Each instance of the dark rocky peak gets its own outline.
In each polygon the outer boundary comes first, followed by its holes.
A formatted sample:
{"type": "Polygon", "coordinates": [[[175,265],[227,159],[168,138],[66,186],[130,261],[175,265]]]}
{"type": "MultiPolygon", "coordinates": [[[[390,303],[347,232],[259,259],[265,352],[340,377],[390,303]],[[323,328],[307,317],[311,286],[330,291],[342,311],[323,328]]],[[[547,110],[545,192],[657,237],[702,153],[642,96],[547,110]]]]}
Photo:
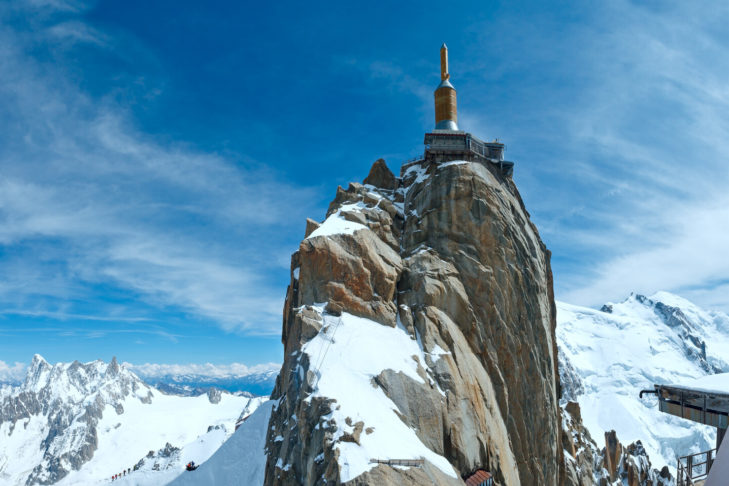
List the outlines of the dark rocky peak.
{"type": "Polygon", "coordinates": [[[644,295],[631,292],[631,293],[628,298],[629,299],[633,299],[645,305],[650,307],[654,305],[654,303],[651,299],[644,295]]]}
{"type": "Polygon", "coordinates": [[[45,379],[52,368],[50,364],[39,354],[35,354],[28,369],[24,383],[24,388],[34,388],[41,381],[45,379]]]}
{"type": "Polygon", "coordinates": [[[106,372],[107,375],[111,376],[115,376],[119,375],[120,369],[120,367],[115,356],[113,356],[111,361],[108,366],[106,372]]]}
{"type": "Polygon", "coordinates": [[[382,189],[394,191],[398,186],[398,180],[388,167],[383,159],[378,159],[373,165],[368,176],[364,179],[363,184],[373,186],[382,189]]]}
{"type": "Polygon", "coordinates": [[[667,466],[660,471],[654,469],[641,442],[637,441],[625,447],[620,441],[615,431],[611,430],[604,434],[604,446],[600,449],[582,423],[581,411],[578,403],[569,401],[561,410],[563,429],[562,442],[567,457],[564,485],[602,485],[659,486],[674,484],[667,466]]]}
{"type": "Polygon", "coordinates": [[[222,392],[219,388],[211,387],[208,391],[207,393],[208,399],[212,404],[216,404],[220,403],[222,396],[222,392]]]}
{"type": "Polygon", "coordinates": [[[78,361],[79,360],[74,360],[68,367],[67,371],[69,372],[67,373],[78,373],[79,369],[83,369],[83,364],[78,361]]]}

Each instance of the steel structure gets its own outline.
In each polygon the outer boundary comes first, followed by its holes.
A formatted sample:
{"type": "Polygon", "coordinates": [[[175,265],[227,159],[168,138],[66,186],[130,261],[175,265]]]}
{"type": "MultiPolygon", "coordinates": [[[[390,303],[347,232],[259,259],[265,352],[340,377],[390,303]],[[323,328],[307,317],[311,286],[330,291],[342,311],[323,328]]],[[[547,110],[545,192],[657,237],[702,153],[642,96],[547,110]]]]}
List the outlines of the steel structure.
{"type": "Polygon", "coordinates": [[[456,160],[487,162],[497,165],[505,176],[509,176],[513,174],[514,163],[503,159],[505,148],[504,143],[494,142],[484,142],[477,137],[464,131],[446,130],[436,130],[425,134],[425,162],[446,162],[456,160]]]}
{"type": "MultiPolygon", "coordinates": [[[[717,452],[720,448],[729,423],[729,393],[701,389],[675,385],[664,385],[656,384],[653,389],[642,390],[639,395],[640,399],[645,394],[654,394],[658,397],[659,410],[665,413],[717,428],[716,449],[678,458],[677,471],[677,486],[698,486],[708,477],[716,459],[717,452]]],[[[719,461],[720,467],[726,467],[726,456],[723,462],[719,461]]]]}
{"type": "Polygon", "coordinates": [[[441,82],[434,94],[435,100],[435,117],[436,123],[435,130],[425,134],[425,149],[424,160],[429,163],[437,163],[461,160],[472,162],[491,163],[497,165],[503,175],[510,177],[513,173],[514,163],[503,159],[505,149],[505,145],[496,141],[492,142],[484,142],[474,135],[458,129],[457,120],[457,112],[456,91],[450,81],[447,46],[443,44],[440,51],[441,61],[441,82]]]}
{"type": "Polygon", "coordinates": [[[697,389],[675,385],[660,385],[656,384],[653,390],[644,390],[640,392],[640,398],[646,393],[656,394],[658,398],[660,411],[666,413],[696,422],[712,426],[717,428],[717,448],[720,446],[729,424],[729,394],[720,392],[697,389]]]}

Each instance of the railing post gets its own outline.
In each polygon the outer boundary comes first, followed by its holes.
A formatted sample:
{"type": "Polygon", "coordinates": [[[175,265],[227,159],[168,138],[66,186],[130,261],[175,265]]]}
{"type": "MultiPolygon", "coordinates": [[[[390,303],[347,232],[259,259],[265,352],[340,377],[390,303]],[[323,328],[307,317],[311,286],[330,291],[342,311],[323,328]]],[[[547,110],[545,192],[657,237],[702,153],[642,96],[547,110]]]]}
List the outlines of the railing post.
{"type": "Polygon", "coordinates": [[[677,476],[676,480],[677,486],[683,486],[683,482],[682,477],[683,476],[682,469],[682,464],[681,459],[677,457],[677,476]]]}

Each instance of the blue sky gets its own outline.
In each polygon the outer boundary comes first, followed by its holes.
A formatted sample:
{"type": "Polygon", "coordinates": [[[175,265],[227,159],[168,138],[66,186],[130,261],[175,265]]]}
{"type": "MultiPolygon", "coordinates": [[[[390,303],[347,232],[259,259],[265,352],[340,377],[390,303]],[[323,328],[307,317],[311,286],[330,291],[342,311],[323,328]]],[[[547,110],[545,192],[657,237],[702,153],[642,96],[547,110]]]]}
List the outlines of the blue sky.
{"type": "Polygon", "coordinates": [[[423,133],[433,126],[432,92],[439,82],[438,49],[443,41],[449,45],[452,80],[458,90],[460,127],[489,140],[497,137],[508,145],[507,158],[516,162],[514,179],[551,252],[558,299],[593,306],[637,292],[674,291],[706,307],[729,311],[729,167],[729,6],[714,2],[436,2],[358,3],[16,0],[0,4],[0,372],[39,353],[51,361],[118,357],[132,363],[241,363],[248,366],[281,360],[280,327],[290,257],[303,235],[306,216],[321,220],[337,186],[364,179],[372,162],[383,156],[392,169],[421,152],[423,133]]]}

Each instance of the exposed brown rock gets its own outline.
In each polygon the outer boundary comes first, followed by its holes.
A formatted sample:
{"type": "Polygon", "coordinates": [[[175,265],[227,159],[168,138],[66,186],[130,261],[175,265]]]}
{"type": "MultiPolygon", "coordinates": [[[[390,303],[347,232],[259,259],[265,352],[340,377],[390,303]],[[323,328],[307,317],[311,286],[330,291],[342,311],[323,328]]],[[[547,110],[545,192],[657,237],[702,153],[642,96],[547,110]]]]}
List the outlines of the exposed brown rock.
{"type": "Polygon", "coordinates": [[[342,436],[340,440],[344,442],[353,442],[359,445],[360,443],[360,437],[364,427],[364,422],[360,421],[354,424],[347,424],[353,427],[353,431],[351,433],[345,432],[342,436]]]}
{"type": "Polygon", "coordinates": [[[570,454],[565,457],[565,467],[564,476],[560,484],[564,486],[590,486],[596,484],[596,478],[601,476],[600,470],[596,475],[597,464],[602,459],[596,445],[581,420],[581,412],[578,402],[568,402],[562,411],[563,421],[562,448],[570,454]]]}
{"type": "Polygon", "coordinates": [[[312,218],[307,218],[306,221],[305,238],[308,238],[314,231],[320,227],[320,223],[311,219],[312,218]]]}
{"type": "Polygon", "coordinates": [[[397,179],[387,166],[384,159],[378,159],[372,166],[369,174],[362,183],[372,185],[379,188],[393,190],[397,188],[397,179]]]}
{"type": "Polygon", "coordinates": [[[610,476],[611,481],[614,481],[617,477],[620,461],[623,451],[623,447],[620,443],[614,430],[605,433],[605,445],[604,454],[605,466],[610,476]]]}

